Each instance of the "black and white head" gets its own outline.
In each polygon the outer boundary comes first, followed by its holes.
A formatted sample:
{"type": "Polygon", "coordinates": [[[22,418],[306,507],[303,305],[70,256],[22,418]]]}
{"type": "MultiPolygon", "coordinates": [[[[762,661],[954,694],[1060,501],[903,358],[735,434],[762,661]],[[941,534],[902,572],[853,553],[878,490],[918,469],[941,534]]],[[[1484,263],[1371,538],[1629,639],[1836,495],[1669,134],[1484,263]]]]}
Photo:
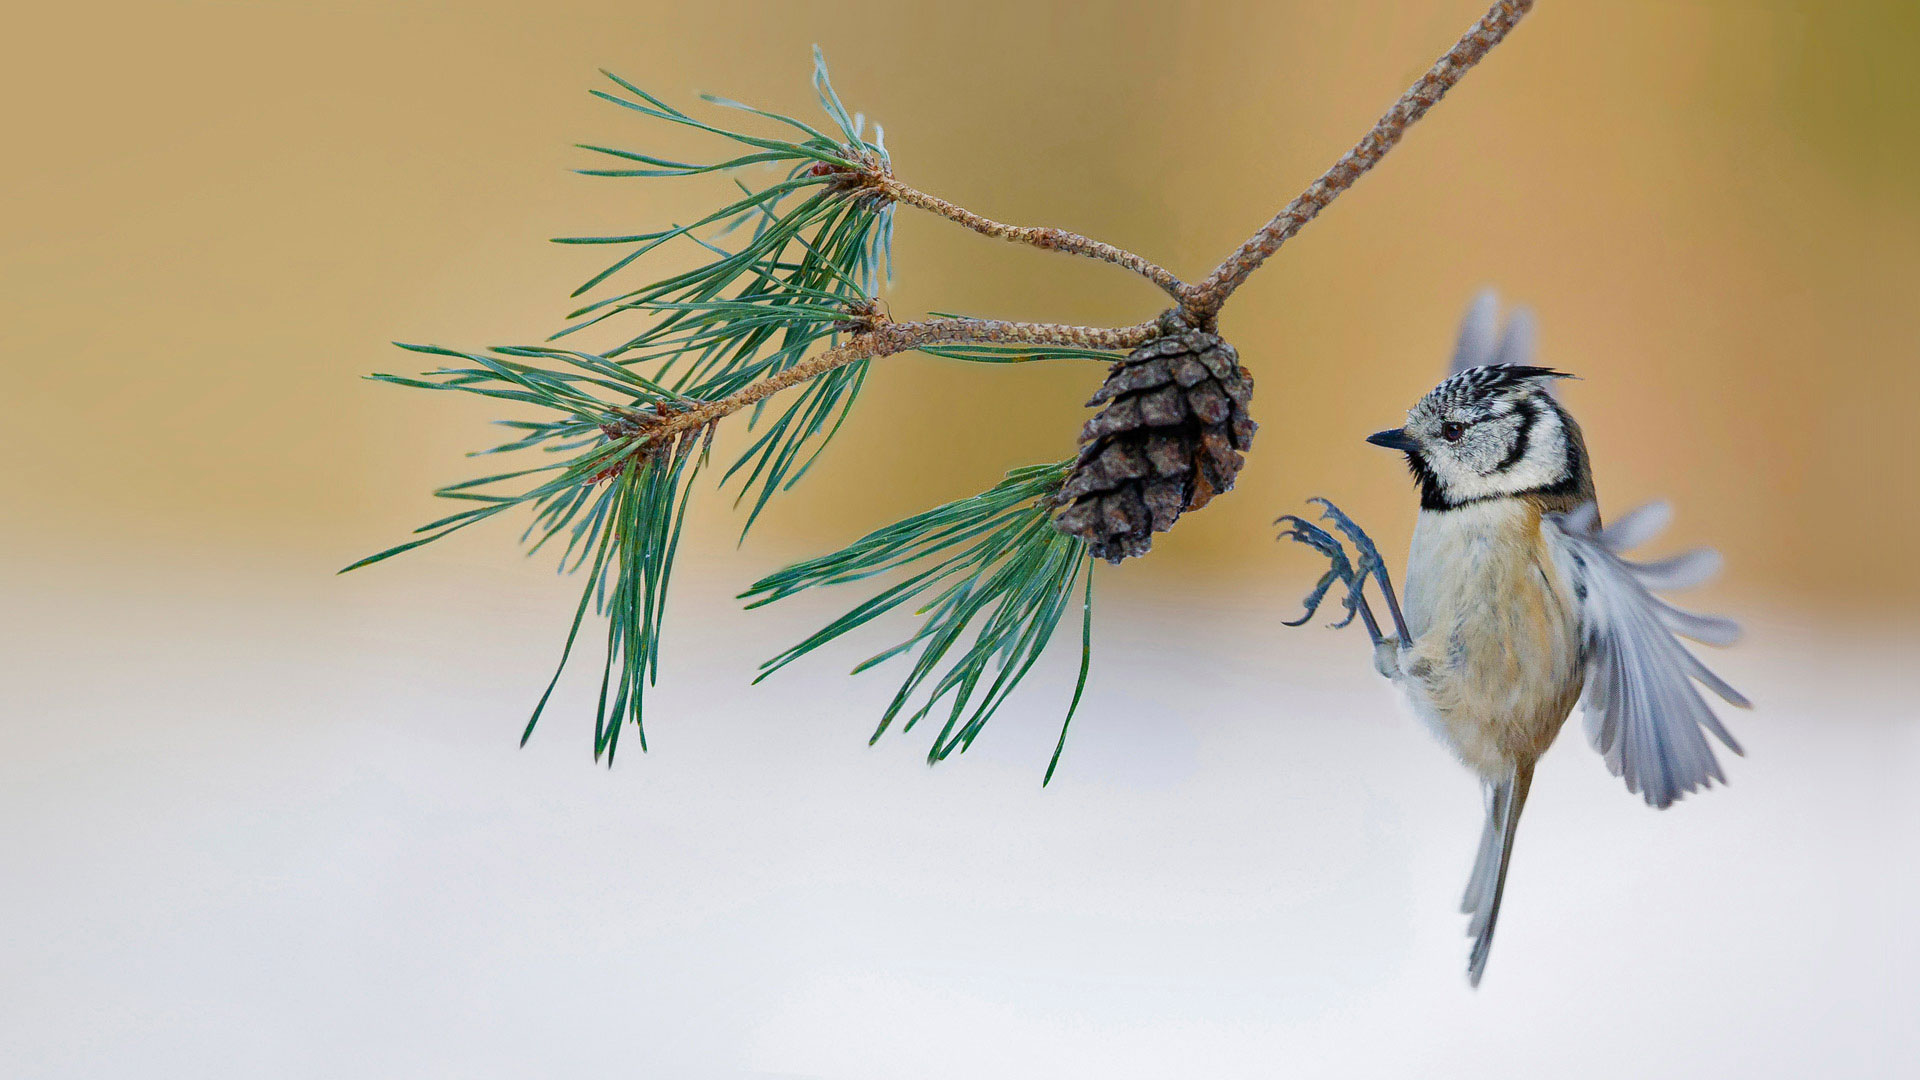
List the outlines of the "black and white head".
{"type": "Polygon", "coordinates": [[[1539,496],[1554,509],[1569,509],[1592,498],[1591,478],[1580,429],[1548,391],[1552,381],[1569,376],[1549,368],[1518,364],[1493,364],[1463,369],[1441,383],[1410,410],[1405,426],[1369,436],[1370,443],[1404,451],[1421,492],[1423,510],[1446,510],[1489,500],[1525,496],[1539,496]]]}

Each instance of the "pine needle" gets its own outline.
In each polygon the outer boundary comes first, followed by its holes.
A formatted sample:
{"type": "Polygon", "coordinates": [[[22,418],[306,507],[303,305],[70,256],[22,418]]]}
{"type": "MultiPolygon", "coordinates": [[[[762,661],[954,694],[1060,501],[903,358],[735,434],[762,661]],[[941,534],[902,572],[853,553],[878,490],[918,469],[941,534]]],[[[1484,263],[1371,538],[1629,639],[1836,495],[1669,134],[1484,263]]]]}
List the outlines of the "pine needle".
{"type": "Polygon", "coordinates": [[[759,581],[741,596],[756,608],[808,589],[899,573],[907,575],[762,666],[761,679],[832,641],[912,601],[922,624],[906,639],[855,667],[856,673],[898,656],[913,655],[912,665],[872,737],[875,741],[901,716],[906,731],[944,704],[946,716],[928,754],[933,763],[967,747],[1041,656],[1084,579],[1082,661],[1068,721],[1084,689],[1090,655],[1092,562],[1085,542],[1057,531],[1050,522],[1054,499],[1070,462],[1018,468],[985,493],[944,505],[874,531],[840,551],[793,565],[759,581]]]}

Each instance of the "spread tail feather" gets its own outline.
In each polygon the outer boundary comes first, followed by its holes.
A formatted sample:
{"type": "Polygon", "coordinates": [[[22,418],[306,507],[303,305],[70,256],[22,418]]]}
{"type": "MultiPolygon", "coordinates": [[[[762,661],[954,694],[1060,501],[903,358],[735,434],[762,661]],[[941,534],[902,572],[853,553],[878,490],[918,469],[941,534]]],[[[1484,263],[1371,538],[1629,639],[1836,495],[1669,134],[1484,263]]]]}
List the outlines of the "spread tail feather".
{"type": "Polygon", "coordinates": [[[1518,822],[1529,791],[1533,768],[1530,763],[1515,766],[1506,779],[1487,785],[1487,817],[1474,865],[1461,906],[1462,912],[1470,916],[1468,934],[1475,940],[1469,957],[1469,984],[1477,988],[1485,968],[1499,912],[1518,822]]]}

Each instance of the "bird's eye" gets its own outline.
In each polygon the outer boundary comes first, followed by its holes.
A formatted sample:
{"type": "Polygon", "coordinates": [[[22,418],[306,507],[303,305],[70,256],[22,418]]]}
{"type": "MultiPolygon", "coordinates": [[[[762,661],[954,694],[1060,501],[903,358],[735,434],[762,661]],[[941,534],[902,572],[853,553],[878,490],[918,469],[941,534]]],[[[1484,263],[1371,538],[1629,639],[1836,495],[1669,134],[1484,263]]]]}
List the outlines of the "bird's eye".
{"type": "Polygon", "coordinates": [[[1443,438],[1450,442],[1458,441],[1463,435],[1466,426],[1461,423],[1449,421],[1442,424],[1440,431],[1443,438]]]}

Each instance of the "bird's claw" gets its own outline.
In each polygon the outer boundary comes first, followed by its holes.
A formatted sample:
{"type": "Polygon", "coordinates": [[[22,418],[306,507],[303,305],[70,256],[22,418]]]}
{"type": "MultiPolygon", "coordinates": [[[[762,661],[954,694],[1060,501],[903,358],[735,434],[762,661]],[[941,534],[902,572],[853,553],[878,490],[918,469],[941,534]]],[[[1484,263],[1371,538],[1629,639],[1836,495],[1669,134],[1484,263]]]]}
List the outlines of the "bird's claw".
{"type": "Polygon", "coordinates": [[[1373,541],[1348,515],[1325,497],[1313,497],[1307,501],[1323,508],[1322,518],[1329,521],[1352,542],[1361,555],[1360,566],[1358,572],[1361,577],[1385,566],[1373,541]]]}
{"type": "Polygon", "coordinates": [[[1348,614],[1333,627],[1344,627],[1359,617],[1376,646],[1387,640],[1364,595],[1364,586],[1369,577],[1377,578],[1392,621],[1397,644],[1406,645],[1410,640],[1384,564],[1371,538],[1347,515],[1327,499],[1317,497],[1309,501],[1322,507],[1323,517],[1351,542],[1360,554],[1357,563],[1350,557],[1341,541],[1325,529],[1296,515],[1284,515],[1275,522],[1289,526],[1278,535],[1309,545],[1328,558],[1331,566],[1304,601],[1306,610],[1301,619],[1285,623],[1296,627],[1310,619],[1336,581],[1345,582],[1346,592],[1342,602],[1348,614]]]}
{"type": "MultiPolygon", "coordinates": [[[[1339,629],[1352,622],[1361,604],[1360,591],[1370,567],[1366,561],[1371,550],[1370,542],[1363,548],[1362,565],[1356,569],[1339,540],[1319,526],[1295,515],[1283,515],[1274,522],[1287,525],[1276,537],[1292,539],[1316,550],[1329,560],[1330,566],[1303,601],[1304,614],[1296,620],[1283,620],[1283,625],[1300,626],[1312,618],[1336,581],[1347,585],[1347,592],[1342,602],[1347,616],[1331,626],[1339,629]]],[[[1377,553],[1370,556],[1377,561],[1377,553]]]]}

